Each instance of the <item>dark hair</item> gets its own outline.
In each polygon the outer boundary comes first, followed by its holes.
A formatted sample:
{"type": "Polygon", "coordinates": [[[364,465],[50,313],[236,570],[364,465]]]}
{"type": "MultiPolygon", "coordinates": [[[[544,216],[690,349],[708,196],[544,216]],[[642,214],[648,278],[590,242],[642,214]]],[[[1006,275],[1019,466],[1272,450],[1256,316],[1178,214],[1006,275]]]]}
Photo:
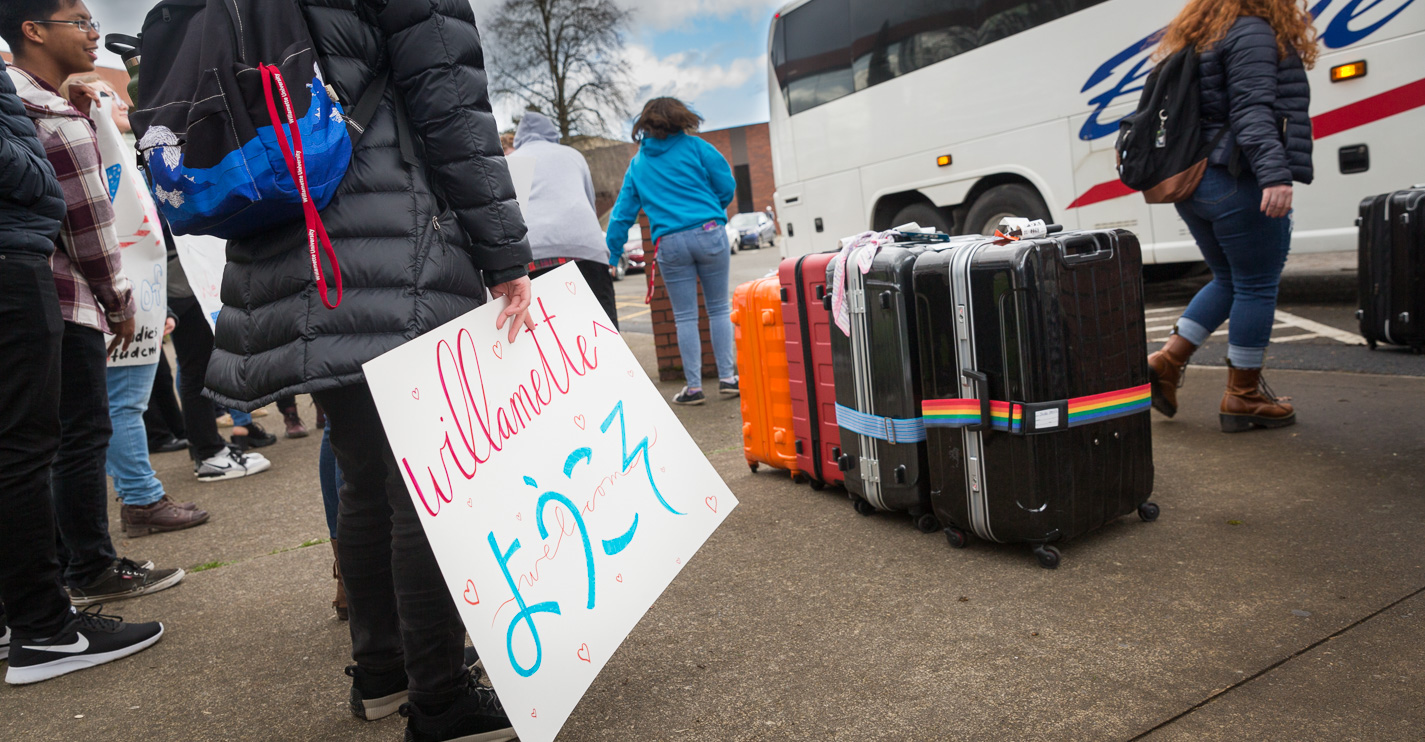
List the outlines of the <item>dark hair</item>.
{"type": "Polygon", "coordinates": [[[2,0],[0,4],[0,36],[8,45],[13,53],[22,53],[25,40],[22,27],[26,21],[45,20],[65,7],[72,7],[77,0],[2,0]]]}
{"type": "Polygon", "coordinates": [[[640,141],[646,136],[663,139],[671,135],[696,130],[703,121],[702,117],[690,109],[680,100],[670,97],[659,97],[648,101],[633,126],[632,136],[635,141],[640,141]]]}

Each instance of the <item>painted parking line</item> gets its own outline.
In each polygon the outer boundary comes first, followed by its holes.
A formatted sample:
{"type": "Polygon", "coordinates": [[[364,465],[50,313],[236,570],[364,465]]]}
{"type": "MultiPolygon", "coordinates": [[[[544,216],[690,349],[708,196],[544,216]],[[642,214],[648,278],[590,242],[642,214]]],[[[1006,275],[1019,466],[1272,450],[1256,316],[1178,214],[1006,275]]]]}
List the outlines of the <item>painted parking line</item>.
{"type": "Polygon", "coordinates": [[[619,319],[621,322],[643,316],[651,313],[651,309],[645,309],[642,311],[624,315],[620,315],[619,319]]]}
{"type": "MultiPolygon", "coordinates": [[[[1273,330],[1296,329],[1306,333],[1281,336],[1274,333],[1271,342],[1290,342],[1318,338],[1327,338],[1346,345],[1365,345],[1364,339],[1359,335],[1283,311],[1276,310],[1273,330]]],[[[1174,325],[1158,325],[1146,328],[1148,335],[1171,330],[1174,325]]],[[[1223,328],[1213,333],[1214,337],[1229,334],[1225,323],[1223,328]]],[[[1169,336],[1152,338],[1150,342],[1166,342],[1169,336]]],[[[1150,311],[1158,313],[1176,310],[1170,309],[1146,310],[1145,314],[1150,311]]],[[[1150,317],[1148,321],[1156,321],[1158,317],[1150,317]]]]}

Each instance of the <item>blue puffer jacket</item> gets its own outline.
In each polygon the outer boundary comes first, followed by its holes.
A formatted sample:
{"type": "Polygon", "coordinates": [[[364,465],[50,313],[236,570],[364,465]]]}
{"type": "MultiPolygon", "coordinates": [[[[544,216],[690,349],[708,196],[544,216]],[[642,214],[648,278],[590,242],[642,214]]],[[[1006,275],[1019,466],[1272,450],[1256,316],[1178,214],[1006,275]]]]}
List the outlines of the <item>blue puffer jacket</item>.
{"type": "Polygon", "coordinates": [[[7,72],[5,63],[0,59],[0,252],[27,252],[48,256],[54,251],[54,242],[66,212],[66,204],[53,170],[38,139],[34,128],[7,72]]]}
{"type": "Polygon", "coordinates": [[[1313,179],[1311,122],[1309,117],[1310,89],[1303,62],[1294,51],[1281,59],[1275,33],[1267,21],[1258,17],[1246,16],[1239,18],[1221,41],[1200,57],[1202,115],[1207,121],[1203,129],[1210,140],[1227,121],[1231,128],[1209,159],[1211,164],[1226,165],[1240,147],[1241,165],[1249,168],[1261,186],[1285,185],[1295,180],[1309,185],[1313,179]]]}

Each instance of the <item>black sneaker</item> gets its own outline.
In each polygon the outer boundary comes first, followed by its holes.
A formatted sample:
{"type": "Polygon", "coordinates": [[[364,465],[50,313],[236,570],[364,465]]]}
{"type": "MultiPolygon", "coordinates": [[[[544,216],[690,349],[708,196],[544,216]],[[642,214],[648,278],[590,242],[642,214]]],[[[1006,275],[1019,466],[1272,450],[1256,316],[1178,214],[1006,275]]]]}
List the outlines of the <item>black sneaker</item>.
{"type": "Polygon", "coordinates": [[[735,376],[732,381],[719,380],[719,393],[723,395],[736,396],[740,395],[739,383],[740,379],[735,376]]]}
{"type": "Polygon", "coordinates": [[[494,690],[478,684],[473,677],[450,707],[438,714],[430,715],[422,711],[417,704],[407,703],[400,707],[400,714],[407,719],[404,742],[505,742],[518,738],[494,690]]]}
{"type": "Polygon", "coordinates": [[[189,441],[185,438],[178,438],[170,434],[165,440],[156,442],[151,441],[149,444],[149,450],[151,454],[176,452],[188,449],[189,441]]]}
{"type": "Polygon", "coordinates": [[[69,588],[70,601],[76,606],[84,606],[136,597],[166,589],[180,583],[186,573],[181,569],[159,569],[139,564],[126,558],[120,558],[90,583],[80,587],[69,588]]]}
{"type": "Polygon", "coordinates": [[[694,391],[690,391],[686,386],[672,400],[675,404],[684,405],[702,405],[706,400],[705,395],[701,389],[694,391]]]}
{"type": "Polygon", "coordinates": [[[96,608],[82,612],[74,612],[61,631],[52,637],[32,639],[14,639],[5,682],[16,685],[34,683],[102,664],[139,652],[157,642],[163,634],[162,623],[124,624],[119,617],[102,615],[96,608]]]}
{"type": "Polygon", "coordinates": [[[259,425],[255,423],[249,423],[246,427],[248,433],[244,435],[231,435],[231,444],[240,452],[272,445],[277,442],[277,437],[267,432],[259,425]]]}
{"type": "Polygon", "coordinates": [[[351,713],[358,718],[371,721],[385,717],[397,712],[408,699],[408,677],[404,666],[386,673],[371,673],[355,665],[345,667],[345,672],[352,680],[349,702],[351,713]]]}

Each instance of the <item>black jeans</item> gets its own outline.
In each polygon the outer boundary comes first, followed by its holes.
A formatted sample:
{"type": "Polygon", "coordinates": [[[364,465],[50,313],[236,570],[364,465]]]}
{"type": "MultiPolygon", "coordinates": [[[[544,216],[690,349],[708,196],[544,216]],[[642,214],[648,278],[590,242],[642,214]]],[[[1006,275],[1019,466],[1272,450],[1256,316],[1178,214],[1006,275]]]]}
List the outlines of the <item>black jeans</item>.
{"type": "MultiPolygon", "coordinates": [[[[618,329],[616,298],[614,284],[610,271],[610,266],[605,263],[591,260],[576,260],[575,263],[609,318],[615,330],[618,329]]],[[[529,274],[532,280],[561,266],[554,268],[541,269],[529,274]]]]}
{"type": "Polygon", "coordinates": [[[186,435],[188,439],[190,455],[199,462],[216,454],[227,446],[218,430],[213,402],[202,394],[209,360],[214,346],[214,335],[196,299],[184,298],[171,300],[170,308],[177,316],[177,325],[172,335],[176,358],[179,368],[179,391],[186,435]]]}
{"type": "Polygon", "coordinates": [[[64,580],[72,587],[89,583],[114,562],[116,556],[108,529],[106,455],[112,428],[109,415],[107,387],[107,354],[103,335],[100,331],[65,321],[60,368],[60,445],[52,467],[51,482],[58,536],[58,556],[65,569],[64,580]]]}
{"type": "Polygon", "coordinates": [[[59,447],[61,426],[59,412],[63,320],[47,258],[39,255],[0,253],[0,343],[8,357],[25,359],[0,375],[0,600],[15,637],[46,637],[57,633],[69,614],[69,600],[60,583],[61,566],[55,551],[55,522],[49,484],[51,464],[59,447]]]}
{"type": "Polygon", "coordinates": [[[166,355],[160,352],[149,406],[143,417],[150,447],[165,442],[171,437],[178,438],[186,437],[186,430],[175,390],[174,381],[166,355]]]}
{"type": "Polygon", "coordinates": [[[432,705],[448,704],[468,679],[468,671],[463,662],[465,630],[432,551],[385,434],[369,389],[365,383],[312,394],[326,412],[331,445],[344,481],[339,493],[338,556],[349,608],[353,660],[366,671],[381,673],[406,667],[411,702],[432,705]]]}

